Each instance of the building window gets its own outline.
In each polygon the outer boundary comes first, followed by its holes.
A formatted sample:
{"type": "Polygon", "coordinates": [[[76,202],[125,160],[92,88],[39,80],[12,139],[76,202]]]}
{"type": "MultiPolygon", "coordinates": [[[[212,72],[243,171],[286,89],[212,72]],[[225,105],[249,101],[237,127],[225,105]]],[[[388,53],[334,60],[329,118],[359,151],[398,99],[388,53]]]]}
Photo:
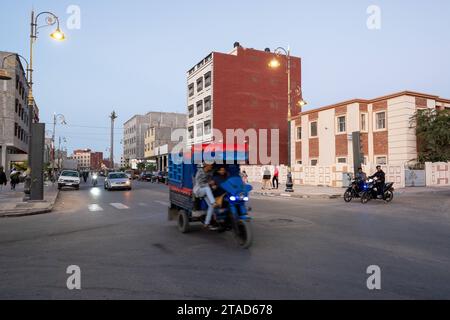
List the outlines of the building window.
{"type": "Polygon", "coordinates": [[[344,116],[340,116],[338,117],[337,118],[337,133],[345,133],[346,131],[346,117],[344,116]]]}
{"type": "Polygon", "coordinates": [[[211,72],[207,72],[204,77],[205,79],[205,88],[209,87],[211,84],[211,72]]]}
{"type": "Polygon", "coordinates": [[[387,165],[387,157],[385,156],[376,156],[375,161],[376,159],[376,165],[387,165]]]}
{"type": "Polygon", "coordinates": [[[18,113],[19,111],[19,102],[17,98],[15,101],[15,112],[18,113]]]}
{"type": "Polygon", "coordinates": [[[190,105],[188,108],[189,118],[195,117],[194,116],[194,105],[190,105]]]}
{"type": "Polygon", "coordinates": [[[296,130],[296,134],[297,140],[301,140],[302,138],[302,127],[297,127],[296,130]]]}
{"type": "Polygon", "coordinates": [[[211,96],[209,96],[205,98],[204,101],[204,110],[205,112],[210,110],[211,108],[211,96]]]}
{"type": "Polygon", "coordinates": [[[202,137],[203,135],[203,123],[199,123],[196,128],[197,130],[197,137],[202,137]]]}
{"type": "Polygon", "coordinates": [[[367,131],[367,115],[366,113],[362,113],[360,117],[360,130],[363,131],[367,131]]]}
{"type": "Polygon", "coordinates": [[[211,132],[211,120],[207,120],[206,122],[205,120],[204,127],[204,131],[205,135],[209,135],[211,132]]]}
{"type": "Polygon", "coordinates": [[[194,85],[193,83],[188,86],[189,97],[192,97],[194,94],[194,85]]]}
{"type": "Polygon", "coordinates": [[[201,100],[196,103],[197,115],[203,113],[203,101],[201,100]]]}
{"type": "Polygon", "coordinates": [[[302,165],[302,161],[300,160],[298,161],[297,162],[298,165],[302,165]]]}
{"type": "Polygon", "coordinates": [[[311,166],[317,166],[318,162],[318,160],[316,159],[311,159],[311,166]]]}
{"type": "Polygon", "coordinates": [[[315,121],[310,123],[310,136],[313,137],[317,137],[317,121],[315,121]]]}
{"type": "Polygon", "coordinates": [[[201,92],[199,91],[203,90],[203,77],[198,79],[197,80],[197,92],[201,92]]]}
{"type": "Polygon", "coordinates": [[[189,139],[193,139],[194,137],[194,127],[192,126],[188,128],[188,135],[189,139]]]}
{"type": "Polygon", "coordinates": [[[338,159],[337,157],[337,163],[344,164],[348,163],[347,162],[347,158],[343,157],[339,157],[338,159]]]}
{"type": "Polygon", "coordinates": [[[381,130],[386,129],[386,112],[378,112],[380,113],[376,113],[376,128],[377,130],[381,130]]]}

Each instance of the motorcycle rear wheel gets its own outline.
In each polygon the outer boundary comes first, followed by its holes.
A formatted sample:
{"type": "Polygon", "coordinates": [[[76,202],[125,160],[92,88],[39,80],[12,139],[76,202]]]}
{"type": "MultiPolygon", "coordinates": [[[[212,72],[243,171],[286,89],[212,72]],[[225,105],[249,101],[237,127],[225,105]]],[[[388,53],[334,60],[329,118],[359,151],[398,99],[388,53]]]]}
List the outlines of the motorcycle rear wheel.
{"type": "Polygon", "coordinates": [[[238,223],[237,228],[234,232],[235,237],[240,247],[244,249],[248,249],[252,244],[253,240],[253,235],[252,226],[250,221],[246,221],[240,220],[238,223]]]}
{"type": "Polygon", "coordinates": [[[351,190],[347,190],[344,194],[344,201],[348,203],[352,201],[353,197],[353,192],[351,190]]]}
{"type": "Polygon", "coordinates": [[[385,194],[385,201],[388,203],[392,201],[394,197],[394,196],[393,192],[389,190],[389,192],[388,190],[385,194]]]}

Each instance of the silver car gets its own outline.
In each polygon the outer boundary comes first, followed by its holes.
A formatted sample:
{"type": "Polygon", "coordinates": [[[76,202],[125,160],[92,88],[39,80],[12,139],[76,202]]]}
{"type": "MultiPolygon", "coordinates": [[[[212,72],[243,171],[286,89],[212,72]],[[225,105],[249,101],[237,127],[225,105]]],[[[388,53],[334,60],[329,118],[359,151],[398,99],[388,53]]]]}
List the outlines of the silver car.
{"type": "Polygon", "coordinates": [[[130,190],[132,189],[131,182],[131,181],[125,173],[121,172],[113,172],[108,174],[107,178],[105,180],[104,187],[106,190],[121,189],[130,190]]]}

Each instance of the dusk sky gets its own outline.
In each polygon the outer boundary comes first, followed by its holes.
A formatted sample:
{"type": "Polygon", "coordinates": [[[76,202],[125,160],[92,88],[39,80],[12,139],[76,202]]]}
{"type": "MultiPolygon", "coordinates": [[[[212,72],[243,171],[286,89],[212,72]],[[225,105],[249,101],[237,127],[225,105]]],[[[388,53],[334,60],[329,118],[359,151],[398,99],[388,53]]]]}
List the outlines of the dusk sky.
{"type": "Polygon", "coordinates": [[[123,123],[135,114],[157,111],[186,112],[186,71],[212,51],[229,52],[236,40],[244,47],[259,49],[290,45],[293,55],[302,57],[303,94],[311,109],[353,98],[371,98],[404,90],[418,91],[450,98],[450,4],[449,0],[433,1],[303,1],[228,0],[224,1],[138,1],[60,0],[56,1],[0,0],[0,50],[20,53],[28,58],[30,13],[32,6],[37,11],[51,11],[60,16],[67,41],[55,43],[48,36],[52,28],[40,28],[40,36],[35,47],[34,94],[40,110],[41,121],[48,123],[47,130],[51,129],[52,113],[63,113],[68,123],[66,127],[58,126],[57,135],[67,137],[67,149],[88,148],[104,152],[109,146],[109,115],[114,108],[118,114],[116,129],[115,159],[119,159],[122,152],[121,140],[123,123]],[[369,15],[366,11],[370,5],[377,5],[381,10],[381,30],[370,30],[366,24],[369,15]],[[70,15],[65,12],[70,5],[78,5],[81,10],[81,29],[68,29],[66,22],[70,15]]]}

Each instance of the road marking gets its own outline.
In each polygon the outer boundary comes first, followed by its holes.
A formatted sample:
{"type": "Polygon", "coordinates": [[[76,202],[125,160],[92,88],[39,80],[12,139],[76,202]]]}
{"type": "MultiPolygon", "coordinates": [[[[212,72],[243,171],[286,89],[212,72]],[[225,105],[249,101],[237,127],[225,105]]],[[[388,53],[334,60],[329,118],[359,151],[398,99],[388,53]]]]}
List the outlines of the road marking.
{"type": "Polygon", "coordinates": [[[148,206],[148,204],[144,203],[140,202],[142,203],[138,203],[139,206],[144,207],[148,206]]]}
{"type": "Polygon", "coordinates": [[[94,212],[103,211],[103,208],[101,207],[97,204],[92,204],[88,206],[89,211],[94,212]]]}
{"type": "Polygon", "coordinates": [[[110,203],[111,206],[115,207],[115,208],[120,210],[129,209],[129,207],[121,203],[110,203]]]}
{"type": "Polygon", "coordinates": [[[167,202],[155,200],[154,202],[165,206],[169,206],[169,203],[167,202]]]}

